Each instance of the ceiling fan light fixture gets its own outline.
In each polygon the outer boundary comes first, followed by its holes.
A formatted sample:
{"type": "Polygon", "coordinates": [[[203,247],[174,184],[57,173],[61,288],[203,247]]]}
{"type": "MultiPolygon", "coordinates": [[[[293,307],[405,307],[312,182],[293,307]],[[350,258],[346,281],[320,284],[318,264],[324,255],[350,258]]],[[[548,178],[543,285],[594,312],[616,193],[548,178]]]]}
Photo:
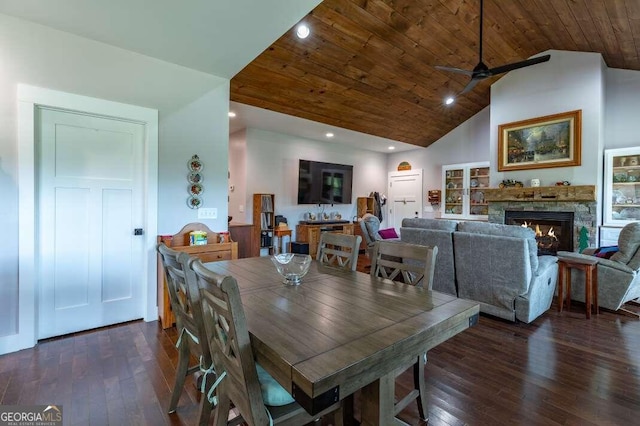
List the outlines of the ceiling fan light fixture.
{"type": "Polygon", "coordinates": [[[310,28],[305,24],[299,24],[296,29],[296,34],[298,38],[303,39],[307,38],[310,34],[310,28]]]}
{"type": "Polygon", "coordinates": [[[444,101],[445,105],[450,105],[454,103],[455,102],[455,98],[451,96],[450,96],[446,98],[445,99],[444,101]]]}
{"type": "Polygon", "coordinates": [[[447,66],[440,66],[436,65],[435,68],[441,71],[451,72],[466,75],[470,78],[467,84],[458,95],[459,96],[470,92],[481,80],[522,68],[548,61],[551,55],[545,55],[496,67],[490,68],[483,62],[483,0],[480,0],[479,15],[479,34],[478,53],[479,63],[471,70],[467,70],[459,68],[447,66]]]}

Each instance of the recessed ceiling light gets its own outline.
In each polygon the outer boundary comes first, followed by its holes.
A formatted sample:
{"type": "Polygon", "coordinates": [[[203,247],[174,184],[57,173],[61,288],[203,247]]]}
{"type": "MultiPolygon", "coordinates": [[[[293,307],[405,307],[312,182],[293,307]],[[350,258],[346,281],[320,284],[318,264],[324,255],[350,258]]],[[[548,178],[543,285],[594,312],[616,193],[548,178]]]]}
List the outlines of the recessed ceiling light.
{"type": "Polygon", "coordinates": [[[447,105],[451,105],[455,101],[454,97],[447,97],[445,100],[445,104],[447,105]]]}
{"type": "Polygon", "coordinates": [[[388,148],[389,150],[393,150],[396,148],[393,146],[389,146],[388,148]]]}
{"type": "Polygon", "coordinates": [[[297,26],[296,31],[296,35],[301,39],[303,39],[309,36],[310,32],[310,28],[305,24],[301,24],[297,26]]]}
{"type": "Polygon", "coordinates": [[[333,138],[334,136],[334,134],[330,132],[329,132],[324,135],[328,138],[333,138]]]}
{"type": "Polygon", "coordinates": [[[229,111],[228,114],[229,117],[232,118],[236,117],[236,113],[231,111],[229,111]]]}

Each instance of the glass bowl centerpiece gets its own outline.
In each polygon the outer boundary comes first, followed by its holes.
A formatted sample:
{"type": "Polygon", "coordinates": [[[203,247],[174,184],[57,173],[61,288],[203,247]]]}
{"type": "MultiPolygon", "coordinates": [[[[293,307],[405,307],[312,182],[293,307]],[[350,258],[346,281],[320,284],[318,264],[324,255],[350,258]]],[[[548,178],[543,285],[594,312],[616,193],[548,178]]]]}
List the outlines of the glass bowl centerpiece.
{"type": "Polygon", "coordinates": [[[283,253],[270,257],[280,275],[284,277],[283,284],[295,286],[300,284],[302,279],[308,271],[310,267],[312,259],[310,255],[306,254],[283,253]]]}

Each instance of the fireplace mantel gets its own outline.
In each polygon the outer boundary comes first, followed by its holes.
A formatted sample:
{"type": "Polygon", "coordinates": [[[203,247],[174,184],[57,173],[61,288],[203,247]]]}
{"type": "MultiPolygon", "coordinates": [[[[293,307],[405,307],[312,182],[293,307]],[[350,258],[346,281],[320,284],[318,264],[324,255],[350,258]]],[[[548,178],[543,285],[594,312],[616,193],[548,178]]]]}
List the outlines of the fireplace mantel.
{"type": "Polygon", "coordinates": [[[597,234],[597,208],[596,187],[592,185],[577,186],[562,186],[506,188],[483,188],[484,197],[488,205],[488,221],[495,223],[505,223],[505,210],[536,211],[557,211],[574,212],[574,251],[578,250],[579,244],[578,237],[583,226],[588,230],[589,246],[595,246],[597,234]]]}
{"type": "Polygon", "coordinates": [[[507,202],[511,201],[520,202],[543,202],[566,201],[572,202],[577,201],[596,201],[596,189],[595,185],[582,185],[578,186],[558,186],[536,187],[485,188],[483,190],[485,202],[507,202]]]}

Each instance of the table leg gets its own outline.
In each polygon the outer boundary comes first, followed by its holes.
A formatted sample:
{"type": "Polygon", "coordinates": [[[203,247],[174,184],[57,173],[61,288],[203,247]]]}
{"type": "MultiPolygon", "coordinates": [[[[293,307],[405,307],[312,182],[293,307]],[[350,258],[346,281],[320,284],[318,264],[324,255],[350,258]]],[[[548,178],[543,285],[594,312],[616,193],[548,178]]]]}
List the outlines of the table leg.
{"type": "Polygon", "coordinates": [[[566,303],[566,307],[567,311],[570,311],[571,299],[571,268],[567,266],[566,268],[565,266],[566,286],[566,297],[565,295],[566,303]]]}
{"type": "Polygon", "coordinates": [[[273,239],[273,245],[274,255],[280,254],[280,239],[274,232],[273,239]]]}
{"type": "Polygon", "coordinates": [[[593,298],[595,307],[595,311],[596,315],[599,315],[598,293],[598,281],[597,266],[596,264],[593,268],[593,278],[592,282],[593,298]]]}
{"type": "Polygon", "coordinates": [[[562,312],[564,303],[565,303],[564,294],[564,274],[565,266],[563,262],[559,262],[558,283],[558,312],[562,312]]]}
{"type": "Polygon", "coordinates": [[[394,417],[394,404],[395,374],[392,372],[362,388],[361,395],[361,426],[367,426],[390,425],[402,425],[407,424],[394,417]]]}
{"type": "Polygon", "coordinates": [[[584,269],[585,273],[585,295],[586,319],[590,319],[591,315],[592,291],[592,267],[588,267],[584,269]]]}

